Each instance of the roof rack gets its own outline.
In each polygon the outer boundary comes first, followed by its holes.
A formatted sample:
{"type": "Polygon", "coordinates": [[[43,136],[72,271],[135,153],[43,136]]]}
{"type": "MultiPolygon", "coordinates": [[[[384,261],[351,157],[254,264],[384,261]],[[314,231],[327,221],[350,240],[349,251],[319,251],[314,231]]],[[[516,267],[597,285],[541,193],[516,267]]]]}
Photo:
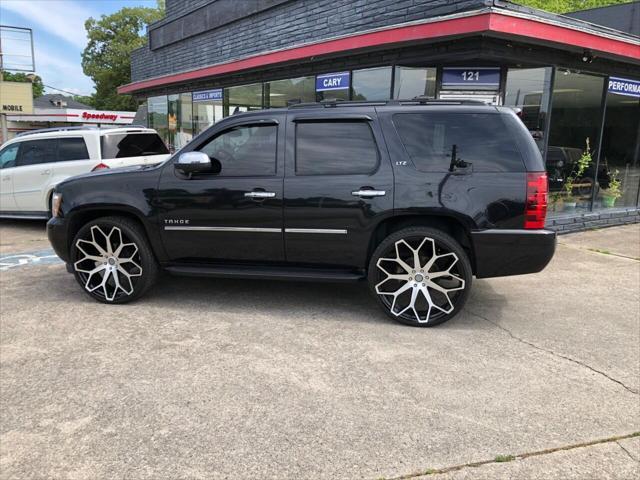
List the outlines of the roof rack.
{"type": "Polygon", "coordinates": [[[89,130],[101,130],[117,128],[143,128],[145,129],[150,128],[142,125],[122,125],[104,126],[87,125],[83,126],[74,126],[56,127],[32,130],[28,131],[22,132],[16,135],[16,138],[36,134],[53,132],[66,131],[89,130]]]}
{"type": "Polygon", "coordinates": [[[419,96],[412,99],[397,99],[382,101],[351,101],[331,99],[324,100],[320,102],[315,102],[301,103],[290,105],[287,109],[314,108],[328,108],[356,106],[382,106],[405,105],[472,105],[485,106],[488,104],[478,100],[469,100],[463,99],[459,100],[439,99],[428,98],[423,96],[419,96]]]}

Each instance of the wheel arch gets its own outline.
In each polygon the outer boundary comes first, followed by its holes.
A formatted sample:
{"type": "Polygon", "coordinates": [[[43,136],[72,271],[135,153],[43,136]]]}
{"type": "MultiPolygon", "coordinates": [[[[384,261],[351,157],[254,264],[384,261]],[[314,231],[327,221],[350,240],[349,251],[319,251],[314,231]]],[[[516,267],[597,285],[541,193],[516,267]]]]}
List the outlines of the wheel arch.
{"type": "Polygon", "coordinates": [[[429,227],[444,231],[450,235],[460,244],[467,254],[474,274],[476,271],[476,264],[471,241],[470,226],[465,224],[462,220],[451,215],[441,215],[430,213],[419,213],[415,214],[401,214],[386,218],[377,225],[370,239],[367,255],[367,266],[373,253],[377,247],[386,237],[395,232],[410,227],[429,227]]]}
{"type": "Polygon", "coordinates": [[[90,221],[103,217],[118,216],[126,218],[134,221],[140,225],[152,247],[155,247],[154,237],[149,230],[141,212],[137,211],[131,207],[115,205],[100,207],[89,207],[74,211],[69,217],[69,222],[67,236],[68,241],[67,250],[70,251],[74,239],[79,230],[90,221]]]}

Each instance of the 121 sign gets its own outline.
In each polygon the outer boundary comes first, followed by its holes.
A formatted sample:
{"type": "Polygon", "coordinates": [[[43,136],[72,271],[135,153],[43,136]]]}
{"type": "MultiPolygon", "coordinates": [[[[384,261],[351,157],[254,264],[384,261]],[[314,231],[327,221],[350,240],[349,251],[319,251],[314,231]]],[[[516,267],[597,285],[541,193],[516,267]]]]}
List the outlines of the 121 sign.
{"type": "Polygon", "coordinates": [[[485,89],[498,89],[500,82],[500,68],[486,67],[481,67],[477,68],[443,68],[442,88],[467,88],[471,87],[485,89]]]}

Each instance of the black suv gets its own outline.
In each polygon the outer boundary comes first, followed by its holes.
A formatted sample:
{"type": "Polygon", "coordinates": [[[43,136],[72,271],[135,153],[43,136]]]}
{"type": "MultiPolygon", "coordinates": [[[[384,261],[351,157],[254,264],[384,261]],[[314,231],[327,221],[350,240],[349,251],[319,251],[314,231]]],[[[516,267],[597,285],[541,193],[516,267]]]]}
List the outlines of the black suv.
{"type": "Polygon", "coordinates": [[[380,306],[391,318],[410,325],[430,326],[445,322],[461,310],[468,296],[473,276],[480,278],[539,272],[553,257],[556,241],[554,232],[544,230],[547,200],[547,180],[541,154],[525,126],[510,109],[468,102],[394,101],[377,103],[300,104],[292,107],[233,115],[215,124],[163,164],[97,172],[70,179],[57,186],[47,236],[85,292],[104,303],[124,303],[138,298],[152,286],[162,268],[173,274],[260,279],[354,281],[366,279],[380,306]]]}

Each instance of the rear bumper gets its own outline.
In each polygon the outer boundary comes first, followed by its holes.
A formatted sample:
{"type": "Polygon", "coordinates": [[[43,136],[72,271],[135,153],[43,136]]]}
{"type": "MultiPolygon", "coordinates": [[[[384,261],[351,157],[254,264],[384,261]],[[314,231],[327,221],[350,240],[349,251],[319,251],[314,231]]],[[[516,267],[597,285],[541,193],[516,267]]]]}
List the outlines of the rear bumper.
{"type": "Polygon", "coordinates": [[[47,223],[47,236],[55,252],[64,262],[68,263],[70,262],[68,247],[69,243],[68,234],[68,223],[65,218],[53,217],[47,223]]]}
{"type": "Polygon", "coordinates": [[[477,278],[485,278],[533,273],[543,270],[553,257],[556,246],[556,233],[548,230],[508,230],[492,229],[483,231],[471,232],[472,241],[474,253],[477,278]]]}

